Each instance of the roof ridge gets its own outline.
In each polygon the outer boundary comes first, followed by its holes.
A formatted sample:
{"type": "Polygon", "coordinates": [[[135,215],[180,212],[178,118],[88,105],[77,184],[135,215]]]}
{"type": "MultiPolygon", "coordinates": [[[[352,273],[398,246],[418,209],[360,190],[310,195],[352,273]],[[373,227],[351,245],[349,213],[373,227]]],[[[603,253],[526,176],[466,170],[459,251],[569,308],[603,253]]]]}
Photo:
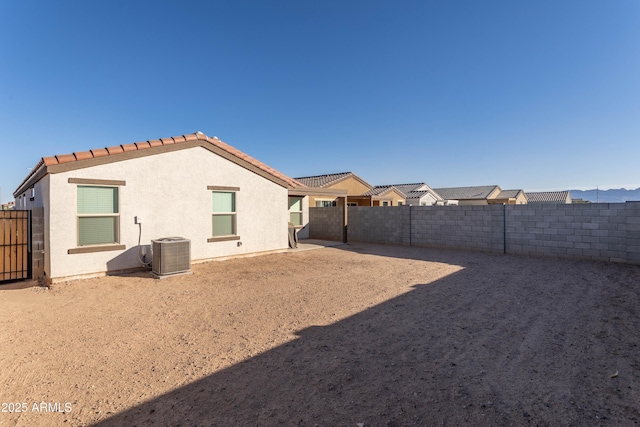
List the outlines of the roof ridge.
{"type": "Polygon", "coordinates": [[[337,173],[323,174],[317,175],[307,176],[301,177],[297,177],[293,179],[306,179],[323,177],[337,175],[342,175],[355,174],[352,172],[341,172],[337,173]]]}

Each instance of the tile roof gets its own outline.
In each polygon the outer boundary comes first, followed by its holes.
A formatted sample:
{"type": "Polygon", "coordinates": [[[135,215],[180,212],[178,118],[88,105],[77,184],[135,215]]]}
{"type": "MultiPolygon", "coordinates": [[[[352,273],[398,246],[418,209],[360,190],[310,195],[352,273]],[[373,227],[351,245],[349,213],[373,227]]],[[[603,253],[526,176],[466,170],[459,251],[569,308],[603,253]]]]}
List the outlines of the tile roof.
{"type": "MultiPolygon", "coordinates": [[[[394,186],[377,186],[372,189],[362,194],[364,196],[377,196],[385,194],[391,191],[395,190],[399,192],[394,186]]],[[[400,194],[404,195],[404,194],[400,192],[400,194]]]]}
{"type": "Polygon", "coordinates": [[[299,182],[306,186],[311,187],[326,187],[336,183],[345,179],[351,176],[355,176],[354,172],[341,172],[343,173],[338,173],[321,175],[295,178],[294,179],[299,182]]]}
{"type": "Polygon", "coordinates": [[[418,191],[419,188],[421,192],[426,186],[427,190],[429,188],[427,184],[423,183],[412,183],[408,184],[393,184],[389,185],[392,186],[396,188],[405,194],[409,193],[413,191],[418,191]]]}
{"type": "Polygon", "coordinates": [[[430,194],[437,200],[442,200],[442,197],[425,183],[411,183],[409,184],[395,184],[391,185],[381,186],[379,187],[394,187],[398,190],[408,198],[420,198],[426,194],[430,194]]]}
{"type": "Polygon", "coordinates": [[[443,199],[452,200],[487,199],[490,194],[497,189],[500,190],[499,186],[495,185],[490,186],[459,187],[449,188],[437,188],[433,190],[440,195],[443,199]]]}
{"type": "Polygon", "coordinates": [[[522,190],[502,190],[495,198],[500,199],[517,198],[520,193],[524,191],[522,190]]]}
{"type": "Polygon", "coordinates": [[[570,203],[571,201],[570,195],[569,191],[558,191],[554,192],[526,192],[528,203],[570,203]]]}
{"type": "Polygon", "coordinates": [[[26,178],[20,186],[21,187],[38,171],[43,167],[47,167],[95,158],[109,156],[113,156],[128,152],[139,151],[162,146],[180,144],[193,141],[200,141],[208,143],[214,146],[284,182],[292,188],[304,187],[304,184],[291,178],[224,142],[215,137],[211,138],[201,132],[160,139],[95,149],[81,152],[75,152],[71,154],[63,154],[47,157],[43,157],[26,178]]]}

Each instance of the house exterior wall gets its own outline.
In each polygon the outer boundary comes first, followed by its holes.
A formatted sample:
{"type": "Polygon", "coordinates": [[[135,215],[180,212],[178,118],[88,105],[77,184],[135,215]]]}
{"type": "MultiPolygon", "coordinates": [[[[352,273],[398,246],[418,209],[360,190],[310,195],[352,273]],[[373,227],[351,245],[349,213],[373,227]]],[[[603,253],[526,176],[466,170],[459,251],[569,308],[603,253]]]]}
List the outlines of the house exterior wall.
{"type": "Polygon", "coordinates": [[[325,187],[328,189],[334,189],[347,190],[347,194],[350,196],[355,196],[360,195],[370,190],[370,187],[368,187],[352,177],[350,177],[335,184],[325,187]]]}
{"type": "Polygon", "coordinates": [[[519,193],[516,198],[516,203],[514,203],[519,205],[523,204],[527,204],[527,199],[525,195],[523,193],[519,193]]]}
{"type": "Polygon", "coordinates": [[[187,149],[126,160],[45,176],[49,181],[51,196],[46,198],[45,214],[48,258],[47,268],[52,279],[123,270],[140,267],[138,252],[139,225],[134,223],[134,216],[142,217],[141,246],[147,246],[146,260],[151,260],[148,248],[151,240],[165,237],[180,236],[191,240],[191,257],[193,261],[243,254],[286,249],[288,245],[287,226],[289,218],[286,189],[201,147],[187,149]],[[127,181],[125,186],[119,186],[120,244],[127,246],[125,250],[69,254],[68,250],[77,248],[77,184],[68,183],[69,178],[127,181]],[[239,187],[236,197],[236,215],[238,240],[207,242],[212,235],[212,192],[207,186],[239,187]]]}
{"type": "Polygon", "coordinates": [[[400,194],[395,191],[394,191],[389,194],[386,196],[390,196],[392,198],[392,202],[391,206],[399,206],[399,202],[402,202],[403,205],[406,204],[406,200],[404,196],[400,194]]]}
{"type": "Polygon", "coordinates": [[[407,198],[406,203],[408,205],[419,206],[423,206],[423,202],[425,206],[430,206],[436,203],[436,199],[433,195],[426,193],[428,194],[425,194],[419,198],[407,198]]]}

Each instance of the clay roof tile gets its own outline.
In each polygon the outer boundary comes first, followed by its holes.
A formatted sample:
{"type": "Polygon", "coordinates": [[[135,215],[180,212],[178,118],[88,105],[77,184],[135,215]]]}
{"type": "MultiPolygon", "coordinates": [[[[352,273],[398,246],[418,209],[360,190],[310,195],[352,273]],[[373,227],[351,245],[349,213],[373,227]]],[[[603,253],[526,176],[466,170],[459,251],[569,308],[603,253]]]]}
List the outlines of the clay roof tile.
{"type": "Polygon", "coordinates": [[[58,164],[58,161],[56,157],[54,156],[50,157],[43,157],[42,160],[44,162],[45,166],[49,166],[53,165],[58,164]]]}
{"type": "Polygon", "coordinates": [[[76,160],[84,160],[89,159],[94,157],[90,151],[85,151],[83,152],[74,152],[73,155],[74,155],[76,160]]]}
{"type": "Polygon", "coordinates": [[[102,148],[100,149],[92,149],[91,152],[94,158],[97,157],[101,157],[110,155],[106,148],[102,148]]]}
{"type": "Polygon", "coordinates": [[[56,155],[56,157],[59,165],[60,164],[76,161],[76,157],[72,154],[64,154],[62,155],[56,155]]]}
{"type": "Polygon", "coordinates": [[[106,147],[106,151],[107,150],[109,155],[111,155],[124,152],[123,148],[120,146],[109,146],[111,147],[106,147]]]}
{"type": "Polygon", "coordinates": [[[77,152],[72,154],[58,155],[54,157],[42,157],[41,163],[48,166],[93,158],[106,156],[143,149],[185,142],[203,140],[221,149],[243,161],[248,163],[277,178],[285,182],[292,187],[304,186],[303,182],[293,179],[270,167],[247,154],[222,141],[215,136],[211,138],[200,132],[195,133],[176,136],[169,138],[163,138],[159,140],[150,140],[143,142],[139,142],[132,144],[123,144],[119,146],[113,146],[82,152],[77,152]]]}

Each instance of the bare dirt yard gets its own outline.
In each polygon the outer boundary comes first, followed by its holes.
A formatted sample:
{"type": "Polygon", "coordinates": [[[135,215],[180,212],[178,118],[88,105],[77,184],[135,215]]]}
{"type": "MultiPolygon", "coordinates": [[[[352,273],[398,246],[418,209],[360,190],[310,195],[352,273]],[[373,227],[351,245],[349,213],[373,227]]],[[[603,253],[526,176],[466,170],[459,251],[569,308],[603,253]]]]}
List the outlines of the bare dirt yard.
{"type": "Polygon", "coordinates": [[[60,283],[49,289],[0,287],[0,393],[2,426],[148,426],[270,425],[335,426],[473,425],[477,426],[568,425],[628,426],[640,424],[640,266],[375,245],[355,244],[303,252],[293,252],[194,265],[194,274],[156,281],[146,273],[60,283]]]}

